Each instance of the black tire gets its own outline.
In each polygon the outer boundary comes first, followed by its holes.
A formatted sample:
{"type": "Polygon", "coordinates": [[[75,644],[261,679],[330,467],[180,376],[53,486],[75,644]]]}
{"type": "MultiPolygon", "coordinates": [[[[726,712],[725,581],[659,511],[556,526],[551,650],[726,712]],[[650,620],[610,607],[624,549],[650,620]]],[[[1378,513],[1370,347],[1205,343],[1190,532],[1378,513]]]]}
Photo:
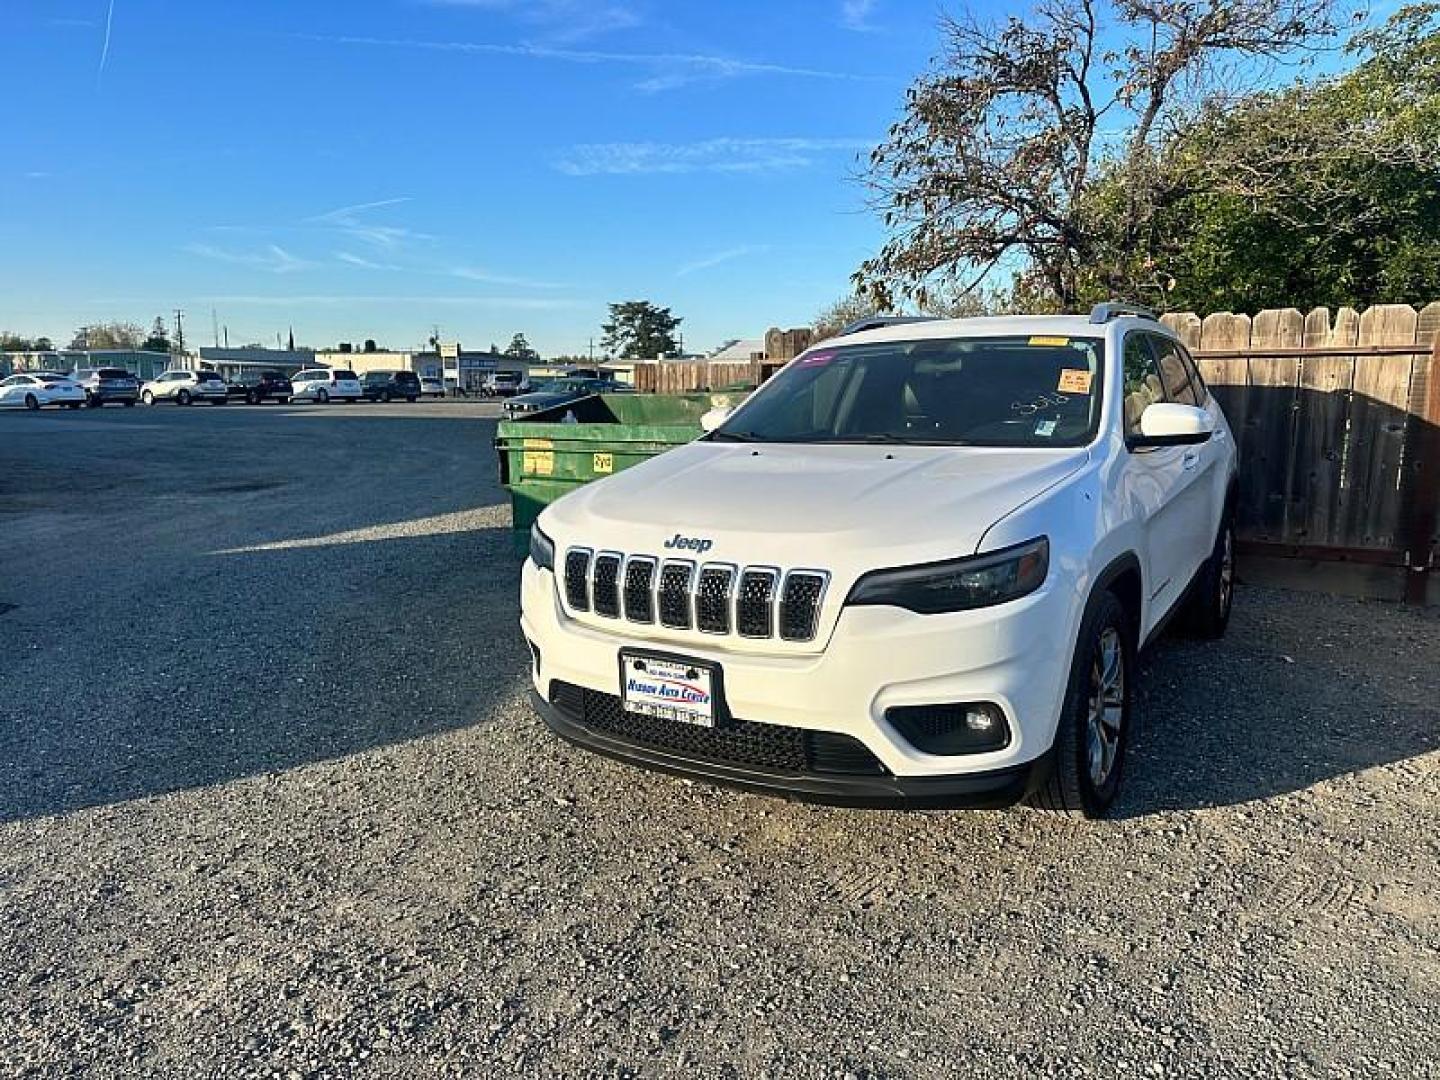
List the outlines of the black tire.
{"type": "Polygon", "coordinates": [[[98,408],[104,404],[95,394],[87,390],[85,393],[85,405],[89,408],[98,408]]]}
{"type": "Polygon", "coordinates": [[[26,408],[33,411],[40,409],[40,404],[37,397],[32,393],[27,393],[24,402],[26,408]]]}
{"type": "Polygon", "coordinates": [[[77,410],[82,407],[83,402],[71,402],[67,404],[68,408],[73,410],[77,410]]]}
{"type": "Polygon", "coordinates": [[[413,404],[418,400],[415,396],[407,396],[406,401],[413,404]]]}
{"type": "Polygon", "coordinates": [[[316,399],[317,403],[324,404],[328,403],[329,399],[328,391],[322,388],[316,392],[316,399]]]}
{"type": "Polygon", "coordinates": [[[1105,817],[1119,789],[1134,709],[1135,642],[1131,620],[1117,596],[1106,590],[1093,599],[1082,622],[1046,777],[1026,800],[1037,808],[1078,818],[1105,817]],[[1102,666],[1107,656],[1119,658],[1118,682],[1107,679],[1102,666]]]}
{"type": "Polygon", "coordinates": [[[387,390],[382,392],[380,399],[383,403],[390,403],[392,399],[391,393],[387,390]]]}
{"type": "Polygon", "coordinates": [[[260,404],[262,400],[259,394],[253,390],[247,391],[246,400],[247,404],[254,405],[260,404]]]}
{"type": "Polygon", "coordinates": [[[192,399],[190,391],[182,389],[176,395],[177,403],[182,406],[190,406],[192,399]]]}
{"type": "Polygon", "coordinates": [[[142,393],[142,402],[147,406],[153,406],[156,401],[152,392],[147,390],[142,393]]]}
{"type": "Polygon", "coordinates": [[[1219,639],[1225,634],[1233,605],[1235,574],[1235,536],[1233,518],[1227,513],[1218,533],[1212,552],[1195,580],[1182,622],[1183,629],[1192,636],[1210,640],[1219,639]]]}
{"type": "Polygon", "coordinates": [[[290,397],[280,397],[273,400],[283,405],[287,405],[290,401],[290,397]]]}

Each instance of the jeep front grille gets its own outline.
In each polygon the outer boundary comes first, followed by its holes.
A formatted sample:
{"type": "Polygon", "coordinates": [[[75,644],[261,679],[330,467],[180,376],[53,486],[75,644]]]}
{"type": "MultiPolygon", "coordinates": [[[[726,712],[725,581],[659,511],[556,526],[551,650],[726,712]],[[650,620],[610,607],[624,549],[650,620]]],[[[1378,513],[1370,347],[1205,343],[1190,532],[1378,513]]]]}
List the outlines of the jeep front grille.
{"type": "Polygon", "coordinates": [[[768,566],[741,567],[722,563],[697,564],[688,560],[667,559],[574,547],[565,552],[563,591],[567,609],[640,624],[658,624],[672,630],[695,630],[708,634],[801,642],[814,640],[819,628],[819,613],[829,579],[828,572],[816,569],[783,570],[768,566]]]}

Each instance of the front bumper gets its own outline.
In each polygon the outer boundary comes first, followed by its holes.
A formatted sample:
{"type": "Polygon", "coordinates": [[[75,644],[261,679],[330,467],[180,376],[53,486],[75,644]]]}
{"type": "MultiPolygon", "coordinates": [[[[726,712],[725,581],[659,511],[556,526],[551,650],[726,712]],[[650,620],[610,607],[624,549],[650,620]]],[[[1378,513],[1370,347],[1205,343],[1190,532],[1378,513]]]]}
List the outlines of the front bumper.
{"type": "Polygon", "coordinates": [[[531,704],[553,732],[571,743],[622,762],[675,775],[699,779],[729,787],[799,801],[858,808],[918,810],[945,809],[998,809],[1015,805],[1025,797],[1042,777],[1049,758],[1003,769],[941,776],[907,777],[778,772],[731,763],[702,760],[634,742],[592,729],[531,689],[531,704]]]}
{"type": "Polygon", "coordinates": [[[552,574],[527,561],[522,572],[522,628],[536,655],[531,677],[541,713],[558,734],[588,748],[641,765],[791,797],[864,806],[1000,806],[1019,800],[1047,761],[1068,676],[1074,637],[1069,595],[1046,589],[999,608],[925,617],[890,607],[845,608],[815,651],[787,653],[774,642],[693,636],[683,639],[620,620],[602,627],[575,620],[560,606],[552,574]],[[589,722],[588,709],[556,708],[568,686],[607,698],[611,710],[618,709],[617,653],[624,648],[660,650],[720,666],[728,715],[759,736],[853,739],[875,767],[871,775],[819,776],[803,765],[815,759],[804,745],[777,773],[773,759],[694,751],[694,740],[661,739],[616,720],[616,712],[589,722]],[[987,701],[1004,712],[1011,739],[1002,749],[966,754],[931,754],[916,748],[888,718],[891,708],[948,704],[987,701]]]}

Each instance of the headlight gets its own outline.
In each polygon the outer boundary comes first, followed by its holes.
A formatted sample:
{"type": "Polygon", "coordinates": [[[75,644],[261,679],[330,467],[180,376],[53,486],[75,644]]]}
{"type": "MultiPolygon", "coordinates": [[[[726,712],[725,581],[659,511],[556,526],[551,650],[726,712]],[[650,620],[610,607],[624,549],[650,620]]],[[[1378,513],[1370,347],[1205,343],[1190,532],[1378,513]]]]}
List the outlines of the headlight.
{"type": "Polygon", "coordinates": [[[1036,590],[1045,580],[1048,570],[1048,538],[1042,537],[1023,544],[992,553],[924,565],[876,571],[864,575],[851,590],[846,605],[885,605],[901,607],[920,614],[935,614],[990,606],[1016,599],[1036,590]]]}
{"type": "Polygon", "coordinates": [[[555,566],[554,561],[555,550],[553,541],[539,528],[538,524],[533,524],[530,534],[530,544],[529,557],[539,569],[554,571],[555,566]]]}

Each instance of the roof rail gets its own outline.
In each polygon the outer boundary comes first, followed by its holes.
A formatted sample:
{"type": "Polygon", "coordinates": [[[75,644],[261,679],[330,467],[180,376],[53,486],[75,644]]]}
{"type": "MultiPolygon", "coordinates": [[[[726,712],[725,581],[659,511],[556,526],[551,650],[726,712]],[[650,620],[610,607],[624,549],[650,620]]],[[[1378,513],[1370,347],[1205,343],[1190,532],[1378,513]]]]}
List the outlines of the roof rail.
{"type": "Polygon", "coordinates": [[[1113,302],[1106,302],[1095,305],[1091,310],[1089,317],[1089,323],[1099,325],[1107,323],[1114,318],[1120,316],[1134,316],[1158,321],[1156,314],[1152,310],[1132,304],[1113,302]]]}
{"type": "Polygon", "coordinates": [[[878,314],[865,317],[857,320],[844,327],[833,336],[840,337],[868,330],[903,324],[937,320],[935,316],[887,316],[878,314]]]}

